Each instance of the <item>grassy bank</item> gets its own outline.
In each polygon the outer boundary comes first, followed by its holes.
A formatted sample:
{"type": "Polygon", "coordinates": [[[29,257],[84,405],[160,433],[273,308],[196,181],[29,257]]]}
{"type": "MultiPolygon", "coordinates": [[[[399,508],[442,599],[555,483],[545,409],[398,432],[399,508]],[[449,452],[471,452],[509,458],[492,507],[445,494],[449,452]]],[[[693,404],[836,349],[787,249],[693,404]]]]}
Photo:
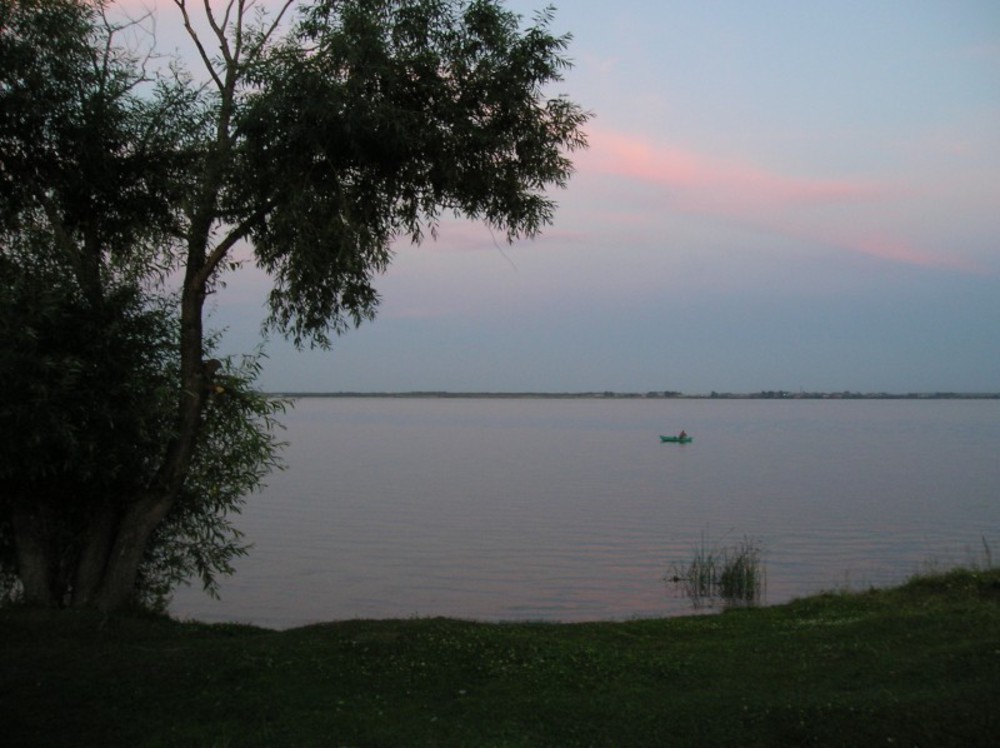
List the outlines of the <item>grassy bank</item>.
{"type": "Polygon", "coordinates": [[[0,727],[5,745],[252,746],[353,746],[984,745],[1000,740],[1000,571],[961,571],[916,579],[901,588],[857,594],[822,595],[777,607],[731,611],[720,615],[601,624],[483,624],[441,619],[340,622],[280,632],[237,626],[215,626],[140,618],[100,619],[90,615],[19,610],[0,611],[0,727]]]}

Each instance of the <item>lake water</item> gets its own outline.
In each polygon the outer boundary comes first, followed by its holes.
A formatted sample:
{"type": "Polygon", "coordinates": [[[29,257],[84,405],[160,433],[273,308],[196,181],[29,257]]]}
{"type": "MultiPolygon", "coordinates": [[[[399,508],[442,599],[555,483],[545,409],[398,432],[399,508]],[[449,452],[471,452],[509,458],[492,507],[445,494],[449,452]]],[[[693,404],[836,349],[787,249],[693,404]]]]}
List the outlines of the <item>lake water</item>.
{"type": "Polygon", "coordinates": [[[1000,400],[852,400],[472,399],[308,398],[285,415],[288,471],[272,476],[265,492],[251,497],[236,523],[256,547],[221,586],[221,601],[213,601],[197,588],[179,589],[171,609],[175,615],[209,621],[237,621],[281,628],[334,619],[445,616],[484,620],[612,620],[691,613],[691,602],[663,579],[675,564],[687,563],[702,542],[722,548],[752,537],[764,551],[767,603],[778,603],[825,589],[895,584],[930,565],[946,566],[984,558],[984,542],[1000,560],[1000,400]],[[683,429],[695,438],[691,445],[661,444],[658,435],[683,429]]]}

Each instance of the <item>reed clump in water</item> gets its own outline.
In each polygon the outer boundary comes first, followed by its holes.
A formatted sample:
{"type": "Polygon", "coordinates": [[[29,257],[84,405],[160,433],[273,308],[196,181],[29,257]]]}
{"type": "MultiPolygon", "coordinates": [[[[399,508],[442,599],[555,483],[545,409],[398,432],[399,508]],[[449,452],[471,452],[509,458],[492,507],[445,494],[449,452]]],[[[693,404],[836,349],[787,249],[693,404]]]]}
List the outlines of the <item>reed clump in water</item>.
{"type": "Polygon", "coordinates": [[[750,538],[745,538],[741,543],[724,551],[722,567],[718,580],[719,596],[729,605],[755,605],[760,603],[763,597],[765,577],[761,547],[750,538]]]}
{"type": "Polygon", "coordinates": [[[680,586],[695,608],[710,607],[720,600],[725,607],[751,607],[761,603],[766,589],[762,547],[754,538],[746,537],[735,545],[720,549],[708,545],[704,538],[688,564],[675,564],[668,580],[680,586]]]}

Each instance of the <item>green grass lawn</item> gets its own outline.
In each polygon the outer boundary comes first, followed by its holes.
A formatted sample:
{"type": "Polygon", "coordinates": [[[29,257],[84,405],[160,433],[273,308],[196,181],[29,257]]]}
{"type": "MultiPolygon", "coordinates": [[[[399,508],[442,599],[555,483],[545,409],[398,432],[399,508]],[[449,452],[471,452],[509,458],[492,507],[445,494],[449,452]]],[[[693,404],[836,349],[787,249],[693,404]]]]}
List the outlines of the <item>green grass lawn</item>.
{"type": "Polygon", "coordinates": [[[180,623],[161,618],[124,617],[104,620],[92,614],[15,609],[0,611],[0,744],[11,746],[635,746],[718,745],[970,746],[1000,744],[1000,571],[961,570],[915,580],[894,590],[822,595],[779,606],[681,618],[593,624],[488,624],[442,619],[337,622],[280,632],[241,626],[180,623]]]}

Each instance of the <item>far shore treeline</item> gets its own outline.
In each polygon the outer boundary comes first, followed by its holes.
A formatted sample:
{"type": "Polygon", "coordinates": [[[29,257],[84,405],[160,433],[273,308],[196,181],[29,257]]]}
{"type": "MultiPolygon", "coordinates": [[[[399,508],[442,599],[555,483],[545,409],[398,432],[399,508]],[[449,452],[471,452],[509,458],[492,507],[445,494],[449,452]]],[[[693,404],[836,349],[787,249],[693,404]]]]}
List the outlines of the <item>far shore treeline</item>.
{"type": "Polygon", "coordinates": [[[689,394],[673,391],[652,391],[644,393],[604,391],[572,392],[459,392],[437,391],[375,392],[341,391],[335,392],[272,392],[271,395],[286,398],[375,398],[510,399],[752,399],[819,400],[865,399],[870,400],[948,400],[952,399],[973,400],[1000,399],[1000,393],[961,393],[957,392],[903,393],[817,392],[793,392],[780,390],[751,393],[729,393],[689,394]]]}

